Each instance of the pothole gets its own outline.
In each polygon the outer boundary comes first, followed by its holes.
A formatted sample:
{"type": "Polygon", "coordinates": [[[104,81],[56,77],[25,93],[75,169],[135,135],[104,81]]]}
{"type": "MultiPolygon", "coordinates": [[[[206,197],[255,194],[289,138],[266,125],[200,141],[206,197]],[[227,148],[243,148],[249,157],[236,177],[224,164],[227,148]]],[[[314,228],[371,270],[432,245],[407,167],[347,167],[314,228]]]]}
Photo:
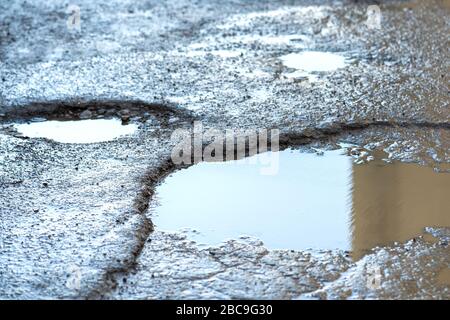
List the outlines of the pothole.
{"type": "Polygon", "coordinates": [[[81,144],[88,143],[94,143],[110,141],[120,137],[133,134],[137,129],[137,124],[131,124],[123,125],[121,120],[117,119],[87,119],[89,120],[69,121],[56,121],[56,120],[14,124],[13,126],[19,134],[25,137],[32,138],[45,138],[62,143],[77,143],[81,144]]]}
{"type": "Polygon", "coordinates": [[[443,227],[450,226],[448,211],[450,204],[450,177],[448,173],[437,173],[431,168],[410,163],[395,162],[387,163],[383,158],[387,155],[381,152],[370,152],[357,147],[345,146],[338,150],[310,153],[291,150],[264,153],[237,161],[209,163],[204,162],[173,173],[158,188],[150,211],[156,230],[186,233],[189,238],[204,246],[214,246],[226,240],[250,236],[262,240],[269,249],[339,249],[351,251],[354,259],[358,259],[372,248],[405,241],[424,234],[424,227],[443,227]],[[262,175],[260,171],[268,166],[277,166],[276,175],[262,175]]]}
{"type": "Polygon", "coordinates": [[[157,129],[169,129],[191,123],[194,118],[190,112],[169,104],[150,104],[138,101],[93,101],[91,102],[68,102],[34,103],[29,105],[12,108],[0,116],[0,131],[18,138],[45,138],[62,143],[93,143],[111,141],[115,139],[135,133],[138,128],[157,129]]]}
{"type": "Polygon", "coordinates": [[[318,73],[331,72],[341,68],[344,68],[347,64],[345,57],[341,55],[327,52],[311,51],[305,51],[298,53],[292,53],[279,57],[286,68],[296,69],[296,71],[287,74],[286,76],[290,78],[305,78],[312,82],[318,81],[318,73]]]}

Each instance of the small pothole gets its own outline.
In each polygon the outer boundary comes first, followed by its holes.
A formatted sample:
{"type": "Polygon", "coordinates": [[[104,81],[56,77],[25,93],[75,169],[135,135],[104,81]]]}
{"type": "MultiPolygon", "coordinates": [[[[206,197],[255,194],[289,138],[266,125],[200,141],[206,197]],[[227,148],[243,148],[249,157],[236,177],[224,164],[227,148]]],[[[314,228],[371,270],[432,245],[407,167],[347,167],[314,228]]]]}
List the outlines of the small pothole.
{"type": "Polygon", "coordinates": [[[95,101],[91,102],[68,102],[34,103],[29,105],[16,107],[0,115],[0,130],[4,133],[11,135],[17,138],[45,138],[62,143],[93,143],[111,141],[120,137],[133,134],[138,128],[149,127],[156,129],[168,129],[189,123],[194,120],[190,113],[173,105],[159,104],[155,103],[151,104],[135,101],[95,101]]]}
{"type": "Polygon", "coordinates": [[[44,138],[63,143],[77,143],[81,144],[88,143],[94,143],[110,141],[120,137],[133,134],[138,129],[136,124],[131,124],[123,125],[121,120],[112,118],[114,119],[91,119],[75,121],[55,121],[57,120],[14,124],[13,127],[21,136],[29,138],[44,138]]]}

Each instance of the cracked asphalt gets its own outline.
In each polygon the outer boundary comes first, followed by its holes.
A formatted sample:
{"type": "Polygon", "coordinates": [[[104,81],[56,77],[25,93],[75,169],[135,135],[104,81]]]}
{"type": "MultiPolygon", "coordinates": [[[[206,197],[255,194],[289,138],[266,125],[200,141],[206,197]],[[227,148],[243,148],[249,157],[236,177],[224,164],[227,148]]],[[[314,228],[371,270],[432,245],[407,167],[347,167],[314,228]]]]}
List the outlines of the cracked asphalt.
{"type": "Polygon", "coordinates": [[[415,162],[440,170],[450,163],[449,51],[450,3],[445,0],[419,1],[377,1],[382,13],[381,28],[372,30],[366,26],[368,1],[215,1],[87,1],[65,2],[36,0],[22,1],[0,1],[0,299],[233,299],[237,298],[262,299],[450,299],[449,285],[438,282],[440,271],[450,268],[450,230],[446,228],[427,228],[427,236],[375,249],[358,261],[352,261],[346,251],[317,251],[267,250],[259,240],[229,241],[217,248],[201,249],[184,235],[160,231],[153,226],[148,209],[158,183],[179,167],[171,163],[172,133],[177,128],[190,129],[194,121],[202,121],[205,129],[280,129],[281,147],[306,148],[319,145],[333,149],[338,141],[346,141],[363,146],[374,145],[387,151],[392,160],[415,162]],[[27,139],[16,134],[10,128],[11,123],[37,117],[76,119],[85,108],[98,117],[100,109],[116,112],[132,109],[140,128],[135,134],[109,142],[90,144],[62,144],[46,139],[27,139]],[[290,77],[291,70],[282,64],[281,56],[306,50],[335,52],[344,56],[349,65],[333,72],[320,74],[318,83],[290,77]],[[80,7],[80,30],[67,28],[69,3],[80,7]],[[374,289],[367,285],[369,269],[382,269],[381,287],[374,289]]]}

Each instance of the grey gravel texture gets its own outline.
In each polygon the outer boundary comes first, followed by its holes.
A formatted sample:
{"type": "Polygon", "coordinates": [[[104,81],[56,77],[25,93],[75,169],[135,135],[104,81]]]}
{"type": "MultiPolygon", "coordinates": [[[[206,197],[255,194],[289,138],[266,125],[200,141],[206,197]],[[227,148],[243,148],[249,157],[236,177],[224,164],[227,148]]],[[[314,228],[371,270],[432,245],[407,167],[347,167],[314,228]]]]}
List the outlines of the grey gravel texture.
{"type": "Polygon", "coordinates": [[[365,145],[372,144],[389,152],[391,159],[414,162],[439,168],[450,163],[449,54],[450,6],[448,1],[379,1],[382,14],[381,29],[369,29],[365,23],[368,1],[218,1],[214,0],[180,1],[77,1],[80,11],[80,30],[67,27],[69,2],[35,0],[21,1],[0,1],[0,299],[166,299],[205,298],[317,299],[371,298],[450,299],[449,286],[437,283],[438,272],[450,267],[449,234],[446,228],[428,230],[437,240],[432,243],[421,238],[375,250],[355,263],[344,251],[312,251],[268,250],[258,241],[230,241],[217,248],[200,249],[182,234],[163,232],[154,228],[147,209],[158,183],[177,168],[169,161],[174,142],[170,138],[174,129],[191,127],[194,120],[202,121],[204,128],[236,128],[279,129],[283,146],[295,147],[319,144],[330,147],[343,140],[365,145]],[[61,144],[45,139],[25,139],[11,129],[10,123],[40,117],[63,119],[101,117],[107,115],[139,123],[138,133],[110,142],[91,144],[61,144]],[[348,66],[334,72],[319,74],[319,82],[313,83],[301,78],[292,78],[280,59],[283,55],[304,50],[336,52],[346,57],[348,66]],[[381,289],[367,287],[367,269],[372,267],[383,269],[381,289]]]}

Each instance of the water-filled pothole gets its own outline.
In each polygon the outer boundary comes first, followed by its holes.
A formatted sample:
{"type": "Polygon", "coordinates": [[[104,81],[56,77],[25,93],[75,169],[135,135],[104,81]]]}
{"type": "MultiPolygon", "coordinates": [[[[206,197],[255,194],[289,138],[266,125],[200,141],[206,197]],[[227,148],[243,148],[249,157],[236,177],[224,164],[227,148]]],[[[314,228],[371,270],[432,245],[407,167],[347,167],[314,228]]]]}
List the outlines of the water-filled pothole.
{"type": "Polygon", "coordinates": [[[345,67],[347,64],[345,57],[335,53],[312,51],[306,51],[299,53],[292,53],[279,57],[285,66],[292,69],[296,69],[297,70],[286,75],[291,78],[306,78],[312,82],[319,80],[315,73],[324,72],[330,72],[345,67]]]}
{"type": "Polygon", "coordinates": [[[228,239],[249,236],[261,239],[268,248],[302,250],[311,248],[318,249],[340,249],[352,251],[355,260],[374,247],[405,241],[422,234],[425,226],[450,226],[450,216],[447,211],[450,206],[450,177],[448,173],[438,173],[428,167],[400,162],[386,163],[381,156],[360,152],[357,161],[350,157],[347,148],[318,154],[289,150],[278,152],[279,168],[276,175],[260,175],[264,162],[258,160],[268,154],[260,154],[253,157],[235,161],[216,163],[201,163],[176,172],[167,178],[157,189],[157,195],[151,209],[152,219],[158,230],[186,232],[189,239],[208,246],[214,246],[228,239]],[[361,165],[361,155],[366,160],[361,165]]]}
{"type": "Polygon", "coordinates": [[[137,124],[131,124],[123,125],[121,120],[112,118],[114,119],[93,119],[73,121],[56,121],[56,120],[14,124],[15,130],[24,137],[33,138],[45,138],[62,143],[94,143],[110,141],[123,136],[133,134],[137,129],[137,124]]]}

